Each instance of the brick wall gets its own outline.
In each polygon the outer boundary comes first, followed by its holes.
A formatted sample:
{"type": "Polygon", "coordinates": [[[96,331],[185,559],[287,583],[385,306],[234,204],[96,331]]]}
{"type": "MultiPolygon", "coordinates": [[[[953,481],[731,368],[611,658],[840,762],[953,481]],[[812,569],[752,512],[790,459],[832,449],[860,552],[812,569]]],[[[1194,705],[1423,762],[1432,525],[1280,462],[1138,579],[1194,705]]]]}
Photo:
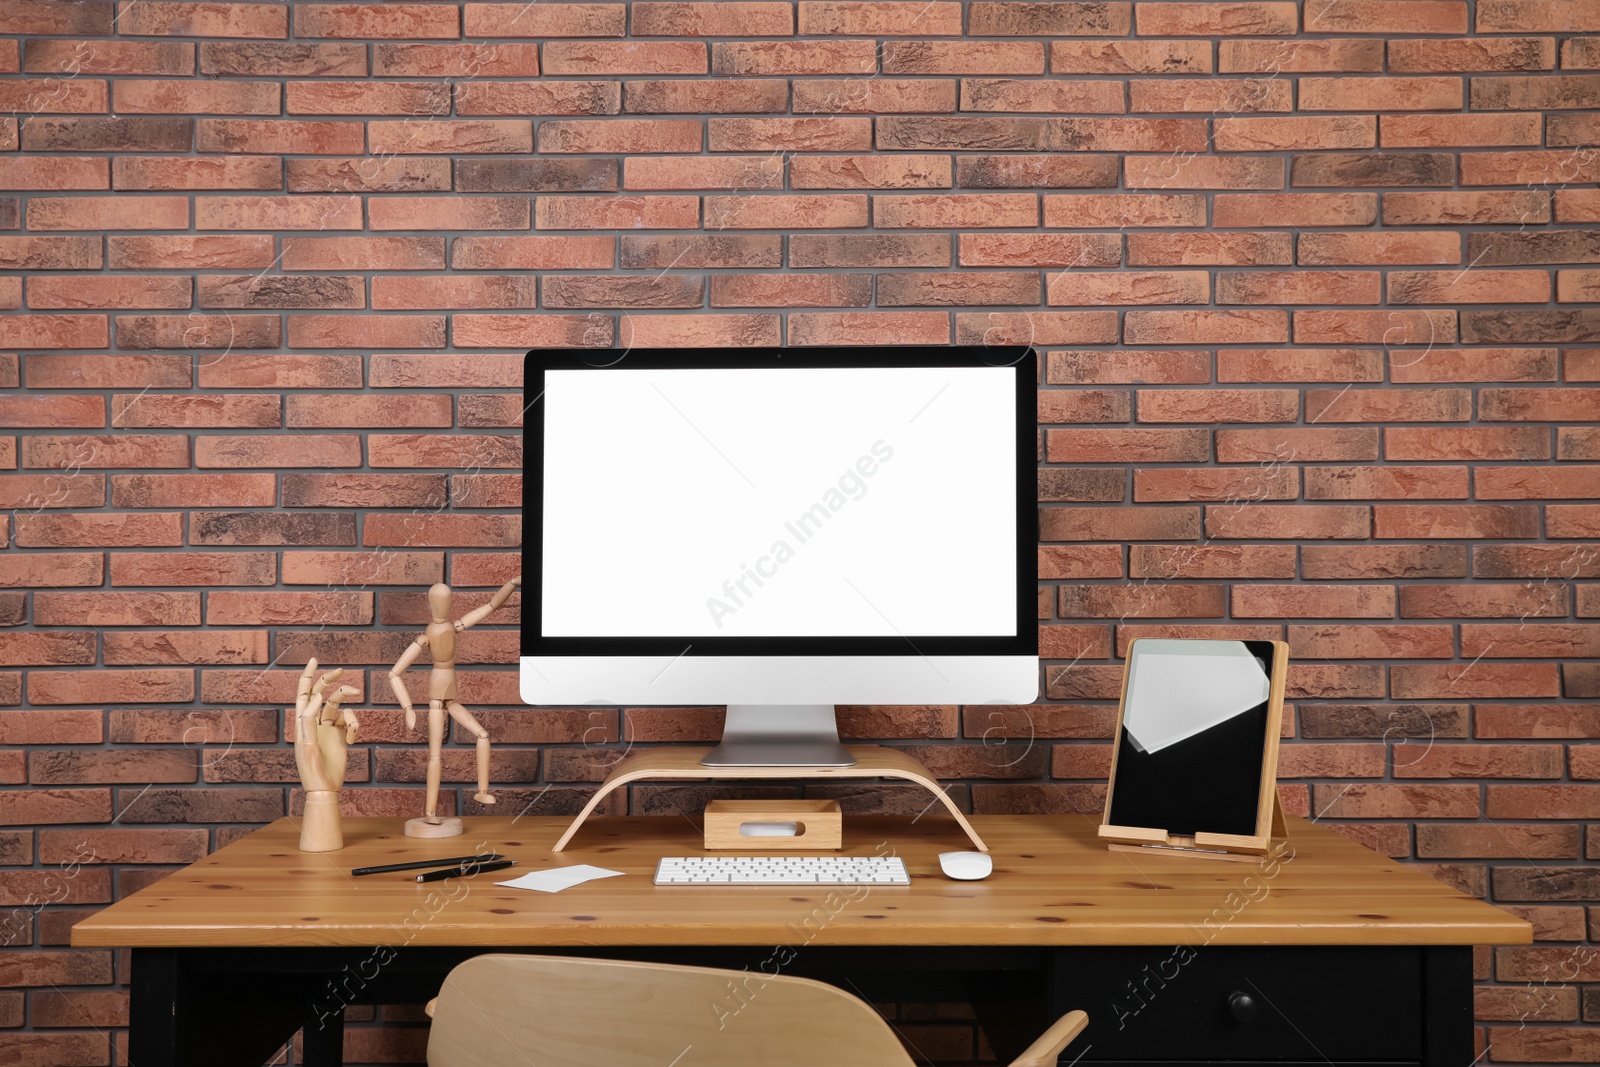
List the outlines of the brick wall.
{"type": "MultiPolygon", "coordinates": [[[[1600,2],[1579,0],[1321,0],[1249,3],[208,3],[0,0],[0,625],[0,895],[9,916],[0,979],[0,1059],[19,1064],[106,1064],[126,1014],[122,959],[64,948],[72,921],[292,809],[297,800],[283,710],[306,655],[348,667],[373,707],[351,764],[351,811],[415,814],[425,753],[405,730],[381,674],[424,618],[421,587],[447,577],[473,605],[517,569],[520,352],[529,346],[1032,342],[1046,351],[1040,610],[1048,700],[994,720],[987,708],[847,709],[848,732],[912,745],[973,812],[1098,810],[1122,647],[1139,633],[1287,638],[1295,712],[1281,764],[1289,807],[1532,919],[1540,944],[1478,957],[1480,1035],[1493,1062],[1600,1060],[1599,897],[1600,746],[1600,433],[1600,2]]],[[[465,638],[463,692],[494,736],[503,810],[571,811],[622,744],[707,739],[716,713],[528,711],[515,698],[515,613],[465,638]]],[[[938,1060],[968,1059],[973,1038],[957,1013],[905,1008],[903,1026],[938,1060]]],[[[417,1058],[421,1029],[353,1027],[353,1060],[417,1058]]],[[[697,809],[703,791],[641,786],[634,811],[697,809]]],[[[447,755],[448,805],[471,812],[469,746],[447,755]]],[[[904,804],[896,791],[865,791],[856,808],[904,804]]]]}

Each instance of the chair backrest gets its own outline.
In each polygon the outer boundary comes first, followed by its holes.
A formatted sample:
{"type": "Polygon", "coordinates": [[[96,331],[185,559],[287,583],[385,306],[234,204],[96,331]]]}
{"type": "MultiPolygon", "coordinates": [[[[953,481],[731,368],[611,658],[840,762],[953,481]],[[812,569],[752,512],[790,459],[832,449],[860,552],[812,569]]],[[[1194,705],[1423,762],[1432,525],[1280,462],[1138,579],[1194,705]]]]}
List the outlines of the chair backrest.
{"type": "Polygon", "coordinates": [[[427,1053],[429,1067],[754,1067],[911,1067],[912,1062],[891,1029],[869,1005],[840,989],[807,979],[742,971],[620,961],[529,955],[490,954],[471,958],[451,970],[435,1003],[427,1053]]]}

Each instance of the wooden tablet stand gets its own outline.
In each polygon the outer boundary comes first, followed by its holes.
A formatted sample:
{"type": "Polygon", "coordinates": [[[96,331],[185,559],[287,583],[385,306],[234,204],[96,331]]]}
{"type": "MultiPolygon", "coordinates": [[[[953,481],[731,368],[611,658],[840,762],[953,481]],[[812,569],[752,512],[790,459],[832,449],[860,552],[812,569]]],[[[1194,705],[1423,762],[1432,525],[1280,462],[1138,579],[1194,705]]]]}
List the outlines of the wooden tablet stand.
{"type": "Polygon", "coordinates": [[[1266,783],[1273,791],[1270,835],[1256,836],[1198,833],[1191,837],[1168,834],[1165,830],[1104,825],[1098,827],[1098,836],[1113,851],[1138,853],[1158,850],[1186,856],[1240,862],[1255,862],[1270,851],[1273,842],[1286,840],[1287,834],[1283,810],[1274,782],[1266,783]]]}
{"type": "MultiPolygon", "coordinates": [[[[1175,835],[1162,828],[1114,825],[1110,822],[1128,703],[1128,691],[1134,663],[1134,650],[1147,639],[1136,639],[1126,659],[1110,776],[1102,824],[1097,835],[1113,851],[1162,851],[1201,858],[1254,862],[1269,851],[1274,840],[1286,840],[1284,816],[1277,791],[1276,776],[1289,651],[1287,643],[1279,641],[1258,642],[1272,649],[1255,823],[1256,833],[1247,835],[1200,832],[1190,835],[1175,835]]],[[[1176,641],[1158,641],[1160,645],[1180,644],[1176,641]]]]}
{"type": "Polygon", "coordinates": [[[978,851],[988,852],[987,846],[927,768],[907,753],[882,746],[846,746],[857,763],[847,767],[707,766],[699,762],[711,749],[673,746],[639,751],[618,762],[593,796],[551,849],[560,853],[604,798],[619,787],[641,780],[727,780],[748,781],[798,778],[813,781],[889,778],[913,782],[927,788],[959,824],[978,851]]]}

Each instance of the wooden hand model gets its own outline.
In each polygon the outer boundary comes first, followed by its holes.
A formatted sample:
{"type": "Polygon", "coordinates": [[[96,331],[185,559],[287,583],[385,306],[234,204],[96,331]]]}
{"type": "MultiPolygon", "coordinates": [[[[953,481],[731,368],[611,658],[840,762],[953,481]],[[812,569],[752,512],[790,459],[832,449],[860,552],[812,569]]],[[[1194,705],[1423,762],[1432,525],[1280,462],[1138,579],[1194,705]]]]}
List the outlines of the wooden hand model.
{"type": "Polygon", "coordinates": [[[452,820],[449,829],[437,813],[442,767],[442,745],[447,715],[476,736],[478,802],[490,805],[496,801],[489,791],[490,744],[487,732],[457,698],[455,659],[456,634],[475,626],[504,604],[520,584],[520,575],[501,587],[487,604],[473,610],[453,622],[449,621],[452,592],[446,584],[433,584],[428,593],[431,622],[413,642],[388,674],[395,694],[405,710],[408,730],[416,726],[415,708],[402,676],[425,650],[431,653],[432,665],[429,681],[427,792],[424,819],[408,821],[406,833],[412,836],[446,836],[462,832],[459,820],[452,820]]]}
{"type": "Polygon", "coordinates": [[[347,764],[347,746],[355,741],[358,723],[354,715],[340,707],[342,702],[358,694],[358,690],[348,685],[341,685],[324,699],[325,691],[343,675],[343,668],[328,671],[312,684],[318,665],[314,658],[308,661],[297,685],[295,754],[297,767],[306,796],[299,847],[301,851],[318,852],[337,851],[343,846],[338,804],[347,764]]]}

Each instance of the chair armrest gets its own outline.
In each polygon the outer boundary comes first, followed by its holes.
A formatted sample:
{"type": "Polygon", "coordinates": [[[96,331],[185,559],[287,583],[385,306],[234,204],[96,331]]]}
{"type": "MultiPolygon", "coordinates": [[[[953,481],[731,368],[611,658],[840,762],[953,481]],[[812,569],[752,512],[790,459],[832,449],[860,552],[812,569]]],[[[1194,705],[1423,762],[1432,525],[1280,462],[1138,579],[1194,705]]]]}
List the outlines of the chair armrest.
{"type": "Polygon", "coordinates": [[[1058,1057],[1064,1049],[1088,1024],[1088,1015],[1080,1010],[1074,1010],[1062,1016],[1013,1061],[1010,1067],[1055,1067],[1058,1057]]]}

